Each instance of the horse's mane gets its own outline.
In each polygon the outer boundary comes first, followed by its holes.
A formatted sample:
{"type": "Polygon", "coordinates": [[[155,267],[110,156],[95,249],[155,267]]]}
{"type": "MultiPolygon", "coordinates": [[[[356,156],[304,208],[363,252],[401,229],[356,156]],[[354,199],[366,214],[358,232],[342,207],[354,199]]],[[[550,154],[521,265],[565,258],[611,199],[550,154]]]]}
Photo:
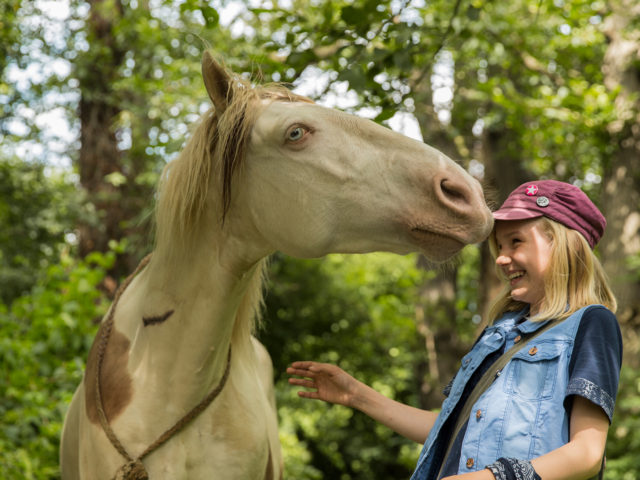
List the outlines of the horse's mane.
{"type": "Polygon", "coordinates": [[[306,98],[295,94],[282,85],[274,84],[252,87],[249,82],[229,72],[232,77],[229,96],[232,100],[225,111],[219,114],[212,108],[202,116],[191,137],[178,157],[165,166],[160,183],[156,212],[157,244],[181,242],[187,244],[202,225],[202,216],[206,207],[208,217],[218,219],[221,228],[230,207],[232,184],[236,173],[242,167],[252,128],[261,106],[259,101],[264,99],[293,102],[297,101],[312,102],[306,98]],[[210,187],[219,191],[213,204],[207,205],[210,187]]]}
{"type": "MultiPolygon", "coordinates": [[[[164,261],[180,261],[172,252],[183,251],[193,251],[191,246],[209,232],[222,229],[231,204],[233,184],[241,171],[253,126],[262,106],[260,101],[264,99],[291,102],[298,101],[311,102],[311,100],[293,93],[284,86],[276,84],[256,86],[228,71],[230,79],[227,97],[231,101],[222,113],[212,108],[202,116],[186,145],[178,157],[165,166],[159,183],[155,214],[156,226],[156,251],[164,261]]],[[[235,323],[234,336],[247,332],[236,332],[241,324],[248,324],[249,332],[254,330],[262,305],[262,287],[266,263],[263,259],[257,267],[249,288],[238,313],[239,317],[251,317],[255,321],[235,323]]]]}

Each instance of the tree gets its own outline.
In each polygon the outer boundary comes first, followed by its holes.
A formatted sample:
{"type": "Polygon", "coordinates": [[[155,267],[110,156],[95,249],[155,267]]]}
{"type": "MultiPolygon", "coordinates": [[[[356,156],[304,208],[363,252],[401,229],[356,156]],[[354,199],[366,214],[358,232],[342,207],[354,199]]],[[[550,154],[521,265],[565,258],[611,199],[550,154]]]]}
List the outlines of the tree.
{"type": "MultiPolygon", "coordinates": [[[[604,31],[608,40],[608,46],[604,58],[603,68],[605,85],[615,98],[615,115],[607,126],[606,137],[613,148],[605,164],[602,200],[608,223],[607,232],[600,247],[606,272],[611,280],[620,304],[620,318],[632,329],[640,325],[640,284],[637,273],[637,264],[630,261],[640,256],[640,176],[637,171],[638,161],[640,157],[640,37],[637,30],[640,25],[640,8],[636,2],[611,1],[610,12],[604,24],[604,31]]],[[[628,358],[638,367],[636,352],[629,352],[628,358]]]]}
{"type": "Polygon", "coordinates": [[[223,46],[227,40],[227,31],[217,29],[217,11],[198,0],[157,2],[118,0],[66,0],[55,10],[40,2],[19,2],[2,3],[8,14],[0,25],[7,26],[7,54],[7,64],[14,72],[33,73],[28,82],[17,80],[7,81],[0,89],[0,95],[12,95],[15,100],[7,109],[4,135],[13,140],[2,147],[35,145],[45,158],[67,152],[77,170],[80,190],[86,195],[87,212],[77,223],[79,253],[84,256],[93,251],[108,251],[110,242],[127,239],[129,247],[119,255],[111,274],[118,278],[131,271],[142,254],[148,250],[153,191],[163,166],[180,148],[190,125],[199,113],[205,97],[199,74],[199,60],[206,44],[201,37],[223,46]],[[60,129],[33,120],[39,114],[57,110],[59,122],[68,122],[72,132],[65,132],[65,138],[51,138],[52,132],[60,129]],[[10,20],[18,18],[22,28],[9,30],[10,20]],[[56,152],[49,146],[59,145],[56,152]]]}
{"type": "MultiPolygon", "coordinates": [[[[110,240],[122,238],[125,233],[123,222],[131,220],[136,214],[125,208],[120,202],[129,198],[120,186],[128,183],[123,173],[122,155],[117,140],[117,118],[121,111],[118,99],[114,92],[126,51],[124,45],[118,45],[114,30],[125,14],[122,2],[107,0],[91,0],[85,28],[89,49],[75,61],[80,93],[79,109],[80,131],[80,146],[77,164],[81,184],[95,208],[95,216],[92,221],[82,222],[79,227],[79,253],[83,257],[93,251],[106,251],[110,240]]],[[[130,269],[132,265],[126,265],[126,270],[130,269]]]]}
{"type": "Polygon", "coordinates": [[[201,1],[179,2],[165,1],[152,8],[148,1],[132,2],[121,0],[91,0],[87,17],[82,16],[82,2],[72,3],[85,26],[76,33],[86,36],[86,49],[76,41],[69,46],[76,51],[73,75],[78,79],[79,91],[80,148],[77,163],[81,184],[95,208],[95,216],[80,225],[79,251],[83,256],[93,251],[108,251],[109,241],[127,238],[132,246],[116,263],[113,273],[121,277],[133,269],[150,240],[147,234],[154,187],[163,165],[181,145],[186,132],[185,119],[199,112],[200,105],[192,92],[201,92],[198,62],[203,46],[196,35],[182,33],[186,31],[207,32],[208,37],[216,38],[211,29],[217,25],[217,13],[201,1]],[[173,9],[177,9],[178,15],[168,15],[173,9]],[[169,115],[160,114],[166,108],[169,115]]]}
{"type": "Polygon", "coordinates": [[[6,68],[9,63],[19,57],[20,36],[20,28],[17,15],[22,0],[8,0],[0,4],[0,18],[2,18],[2,22],[0,22],[0,99],[4,100],[0,102],[0,135],[4,135],[5,130],[4,125],[4,121],[9,114],[11,102],[9,101],[15,93],[10,83],[5,81],[6,68]]]}

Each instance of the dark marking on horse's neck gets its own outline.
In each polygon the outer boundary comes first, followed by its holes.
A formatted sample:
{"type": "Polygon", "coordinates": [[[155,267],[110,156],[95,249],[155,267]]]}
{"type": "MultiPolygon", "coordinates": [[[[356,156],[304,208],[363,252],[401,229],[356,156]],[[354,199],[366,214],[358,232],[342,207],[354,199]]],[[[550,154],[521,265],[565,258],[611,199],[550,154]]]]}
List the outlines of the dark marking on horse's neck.
{"type": "Polygon", "coordinates": [[[170,310],[165,313],[161,315],[147,317],[143,317],[143,323],[145,327],[150,325],[154,325],[159,324],[167,320],[174,312],[174,310],[170,310]]]}
{"type": "MultiPolygon", "coordinates": [[[[114,328],[111,333],[109,341],[105,349],[100,381],[101,385],[103,409],[108,420],[112,421],[121,413],[131,401],[133,394],[132,380],[127,370],[127,366],[129,355],[130,342],[126,336],[114,328]]],[[[99,342],[105,327],[104,321],[97,335],[89,354],[84,377],[86,414],[92,423],[100,425],[98,410],[95,393],[95,385],[99,353],[99,342]]]]}

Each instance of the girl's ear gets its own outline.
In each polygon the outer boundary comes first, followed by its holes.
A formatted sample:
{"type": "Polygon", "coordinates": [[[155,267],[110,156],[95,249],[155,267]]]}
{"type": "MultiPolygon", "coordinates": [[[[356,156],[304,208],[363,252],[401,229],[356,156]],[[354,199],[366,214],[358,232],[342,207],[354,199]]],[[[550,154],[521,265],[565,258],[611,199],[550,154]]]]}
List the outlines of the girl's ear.
{"type": "Polygon", "coordinates": [[[208,94],[219,116],[223,113],[231,102],[232,89],[230,88],[231,84],[231,78],[225,69],[219,63],[215,61],[212,55],[207,51],[205,51],[202,58],[202,73],[205,86],[208,94]]]}

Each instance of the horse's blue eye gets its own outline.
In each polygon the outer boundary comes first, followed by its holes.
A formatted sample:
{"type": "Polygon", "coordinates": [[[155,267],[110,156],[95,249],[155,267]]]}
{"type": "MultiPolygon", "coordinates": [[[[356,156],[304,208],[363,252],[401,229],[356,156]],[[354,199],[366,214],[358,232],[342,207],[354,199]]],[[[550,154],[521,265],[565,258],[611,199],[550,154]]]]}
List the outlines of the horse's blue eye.
{"type": "Polygon", "coordinates": [[[298,140],[302,138],[304,134],[304,132],[303,128],[299,127],[297,127],[290,132],[289,136],[289,140],[298,140]]]}
{"type": "Polygon", "coordinates": [[[309,128],[302,125],[298,125],[300,126],[291,127],[286,136],[286,141],[291,142],[297,142],[303,139],[310,130],[309,128]]]}

